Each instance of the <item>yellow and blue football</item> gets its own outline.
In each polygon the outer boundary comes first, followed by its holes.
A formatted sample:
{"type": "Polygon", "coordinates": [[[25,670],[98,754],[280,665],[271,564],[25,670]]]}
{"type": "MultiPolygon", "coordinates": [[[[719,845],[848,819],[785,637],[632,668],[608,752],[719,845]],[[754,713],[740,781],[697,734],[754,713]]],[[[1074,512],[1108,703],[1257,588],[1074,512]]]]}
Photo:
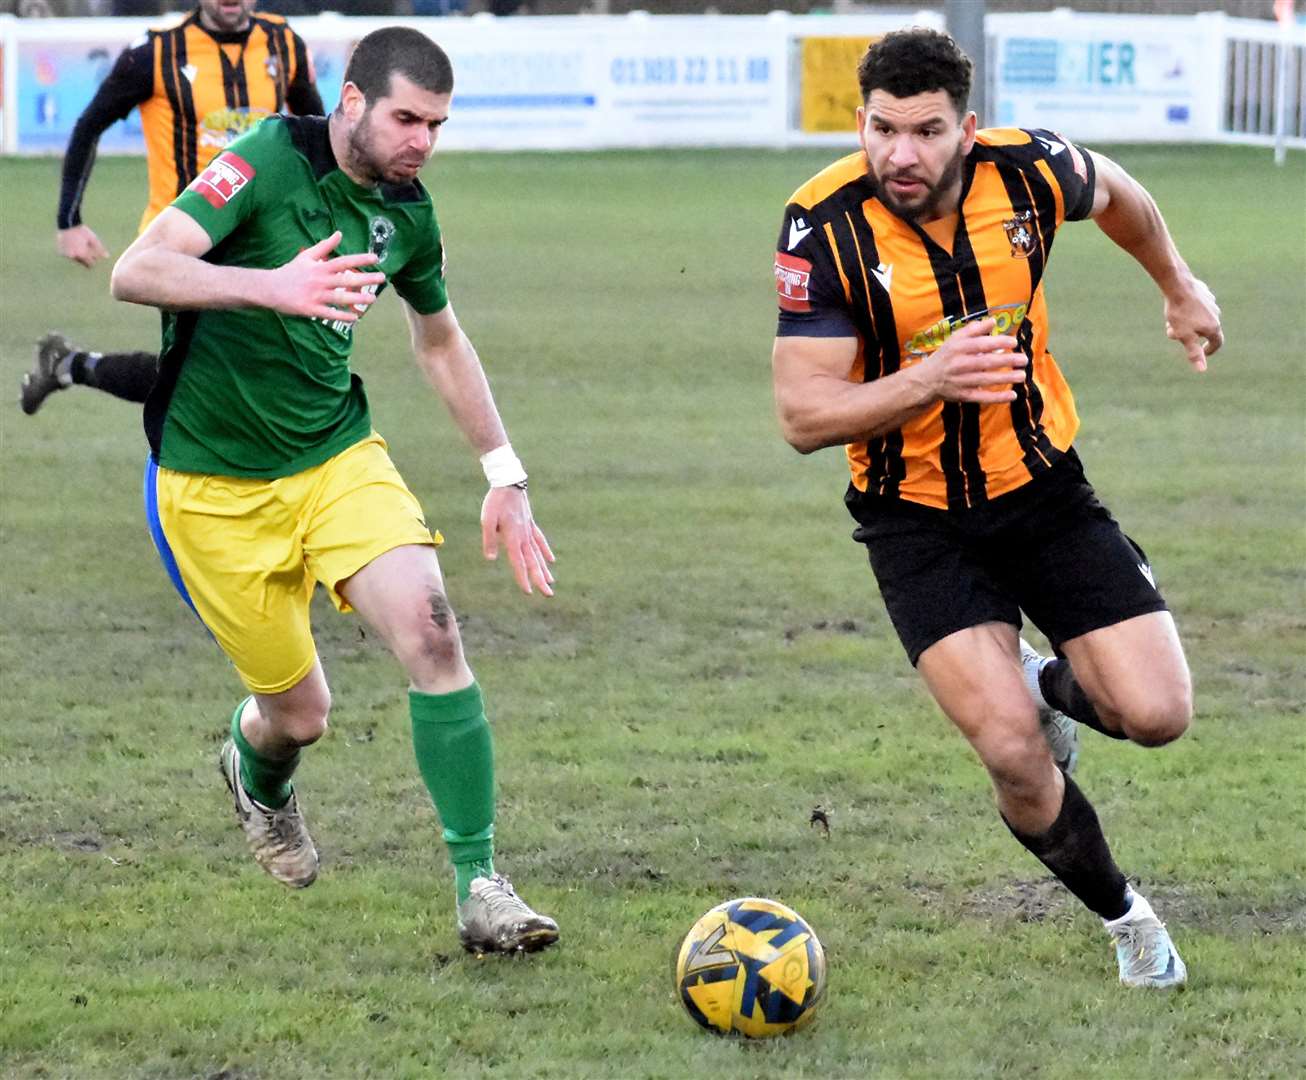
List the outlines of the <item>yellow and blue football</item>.
{"type": "Polygon", "coordinates": [[[682,942],[676,958],[675,975],[678,998],[692,1019],[710,1032],[758,1038],[787,1034],[806,1026],[814,1016],[826,987],[826,962],[823,947],[809,925],[791,908],[770,899],[747,897],[720,903],[697,920],[682,942]]]}

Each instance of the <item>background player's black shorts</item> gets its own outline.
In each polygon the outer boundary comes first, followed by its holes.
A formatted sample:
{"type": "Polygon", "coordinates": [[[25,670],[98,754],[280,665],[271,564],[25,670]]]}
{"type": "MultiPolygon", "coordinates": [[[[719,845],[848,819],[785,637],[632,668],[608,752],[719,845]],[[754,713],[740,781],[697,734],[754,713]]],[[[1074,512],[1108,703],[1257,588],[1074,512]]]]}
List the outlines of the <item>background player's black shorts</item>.
{"type": "Polygon", "coordinates": [[[1057,649],[1064,641],[1145,613],[1167,609],[1154,584],[1146,555],[1122,530],[1087,482],[1078,457],[1072,448],[1045,473],[1018,489],[964,512],[950,512],[898,500],[869,497],[850,487],[846,502],[859,525],[852,537],[865,545],[890,618],[914,666],[924,650],[951,633],[988,622],[1005,622],[1020,628],[1022,610],[1057,649]]]}

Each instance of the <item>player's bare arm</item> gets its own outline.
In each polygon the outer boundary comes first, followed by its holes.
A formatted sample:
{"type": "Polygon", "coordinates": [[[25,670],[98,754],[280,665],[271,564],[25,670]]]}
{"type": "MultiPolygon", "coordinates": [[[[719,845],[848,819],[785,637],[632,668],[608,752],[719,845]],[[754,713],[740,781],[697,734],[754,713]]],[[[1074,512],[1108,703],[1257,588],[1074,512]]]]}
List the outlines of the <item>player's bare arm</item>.
{"type": "Polygon", "coordinates": [[[111,293],[116,299],[172,310],[194,310],[262,307],[290,315],[353,322],[377,296],[364,288],[385,282],[384,274],[362,269],[377,262],[375,254],[364,253],[331,257],[342,236],[337,232],[302,252],[283,266],[268,270],[216,265],[202,260],[213,244],[206,231],[186,213],[171,206],[163,211],[116,262],[111,281],[111,293]]]}
{"type": "MultiPolygon", "coordinates": [[[[416,360],[428,380],[444,400],[454,420],[479,456],[510,446],[509,441],[477,353],[456,320],[451,304],[434,314],[420,315],[405,303],[416,360]]],[[[526,594],[536,588],[551,597],[553,577],[547,565],[555,560],[545,536],[534,521],[525,486],[492,484],[481,510],[483,550],[486,559],[496,559],[500,544],[506,550],[518,585],[526,594]]]]}
{"type": "Polygon", "coordinates": [[[1097,179],[1091,216],[1111,240],[1135,258],[1155,281],[1163,294],[1167,336],[1183,345],[1190,363],[1197,371],[1206,371],[1206,359],[1223,345],[1220,310],[1209,287],[1194,275],[1176,248],[1160,212],[1148,192],[1121,167],[1099,153],[1092,153],[1097,179]]]}
{"type": "Polygon", "coordinates": [[[938,400],[1000,404],[1016,399],[1012,385],[1024,381],[1025,355],[1015,352],[1016,338],[992,334],[995,322],[990,318],[960,328],[937,350],[922,362],[871,382],[853,382],[848,379],[856,357],[857,339],[777,336],[773,351],[773,390],[784,437],[796,449],[805,454],[825,447],[867,440],[895,430],[938,400]]]}

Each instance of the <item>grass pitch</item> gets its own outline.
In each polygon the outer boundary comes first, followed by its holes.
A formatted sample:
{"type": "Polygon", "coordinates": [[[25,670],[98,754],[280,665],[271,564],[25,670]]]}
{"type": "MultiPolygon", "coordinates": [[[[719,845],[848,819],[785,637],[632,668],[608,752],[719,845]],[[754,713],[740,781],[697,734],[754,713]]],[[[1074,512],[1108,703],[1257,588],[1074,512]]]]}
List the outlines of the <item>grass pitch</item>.
{"type": "MultiPolygon", "coordinates": [[[[891,632],[839,499],[847,476],[837,451],[800,459],[780,441],[770,404],[771,252],[785,198],[833,153],[712,152],[438,157],[427,173],[446,229],[453,303],[483,357],[558,558],[556,599],[519,597],[504,566],[483,564],[478,549],[479,469],[413,368],[398,303],[385,299],[361,326],[356,361],[398,464],[448,541],[440,554],[497,735],[500,864],[564,929],[561,947],[525,961],[467,958],[456,948],[450,875],[410,749],[401,672],[356,621],[317,609],[320,649],[336,695],[330,735],[308,755],[298,785],[325,862],[320,883],[298,895],[275,886],[247,858],[214,762],[239,685],[160,571],[139,508],[144,441],[135,409],[80,389],[58,396],[33,420],[3,409],[0,864],[0,1075],[19,1077],[422,1077],[1296,1076],[1306,1072],[1306,659],[1306,448],[1303,157],[1278,170],[1260,149],[1119,149],[1116,156],[1155,193],[1187,258],[1220,296],[1229,341],[1206,377],[1194,375],[1162,333],[1160,301],[1143,273],[1087,223],[1064,229],[1049,270],[1053,349],[1075,387],[1084,424],[1078,447],[1102,496],[1150,553],[1189,649],[1198,694],[1195,729],[1175,746],[1152,752],[1086,735],[1080,776],[1125,867],[1169,923],[1192,972],[1189,990],[1169,997],[1120,990],[1105,935],[1009,837],[992,810],[985,775],[918,686],[891,632]],[[718,1041],[692,1027],[671,995],[670,956],[680,937],[712,903],[750,893],[795,905],[821,934],[830,958],[830,994],[812,1030],[762,1046],[718,1041]],[[808,825],[816,804],[830,810],[829,839],[808,825]]],[[[109,301],[106,266],[88,273],[53,254],[57,161],[0,161],[5,317],[0,328],[0,387],[13,394],[37,336],[53,326],[99,349],[153,347],[157,316],[109,301]]],[[[85,214],[116,255],[131,238],[143,196],[143,162],[100,161],[85,214]]]]}

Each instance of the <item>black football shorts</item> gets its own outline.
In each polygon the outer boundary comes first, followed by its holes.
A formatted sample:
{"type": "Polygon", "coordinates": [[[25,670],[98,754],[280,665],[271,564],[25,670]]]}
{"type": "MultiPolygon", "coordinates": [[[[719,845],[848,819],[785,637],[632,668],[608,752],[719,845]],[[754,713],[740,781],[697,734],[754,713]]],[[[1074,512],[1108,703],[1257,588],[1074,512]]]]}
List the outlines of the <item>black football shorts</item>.
{"type": "Polygon", "coordinates": [[[988,622],[1004,622],[1020,628],[1022,611],[1058,649],[1065,640],[1144,614],[1167,609],[1144,553],[1120,528],[1086,479],[1078,457],[1072,448],[1047,471],[1022,487],[967,511],[946,511],[893,499],[869,498],[850,488],[848,506],[859,524],[852,537],[866,547],[888,614],[914,666],[924,650],[951,633],[988,622]]]}

